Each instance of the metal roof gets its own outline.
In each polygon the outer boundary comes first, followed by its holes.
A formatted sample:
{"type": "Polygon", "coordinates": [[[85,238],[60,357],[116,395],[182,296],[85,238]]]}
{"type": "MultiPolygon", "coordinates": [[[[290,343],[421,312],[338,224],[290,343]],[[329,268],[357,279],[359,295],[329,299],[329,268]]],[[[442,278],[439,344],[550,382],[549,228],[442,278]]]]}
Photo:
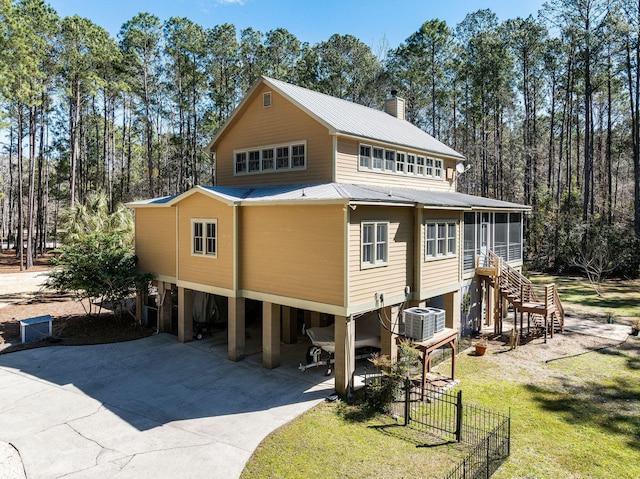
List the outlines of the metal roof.
{"type": "Polygon", "coordinates": [[[284,82],[267,77],[263,77],[263,81],[303,109],[338,133],[355,136],[438,154],[463,159],[463,155],[442,143],[430,135],[406,120],[401,120],[380,110],[374,109],[284,82]]]}
{"type": "Polygon", "coordinates": [[[459,193],[385,186],[332,183],[323,184],[289,185],[246,187],[232,187],[198,186],[178,196],[128,203],[130,207],[154,206],[159,207],[170,206],[198,191],[228,203],[234,203],[248,206],[252,205],[280,203],[313,203],[324,202],[409,205],[422,205],[426,207],[466,209],[494,209],[523,211],[531,208],[524,205],[459,193]]]}
{"type": "Polygon", "coordinates": [[[424,152],[451,157],[461,160],[466,159],[463,155],[442,143],[416,126],[405,120],[401,120],[380,110],[371,108],[271,78],[263,76],[258,80],[236,108],[232,114],[217,132],[207,148],[211,149],[242,109],[249,99],[262,83],[272,88],[329,129],[331,133],[340,134],[391,144],[397,146],[424,152]]]}

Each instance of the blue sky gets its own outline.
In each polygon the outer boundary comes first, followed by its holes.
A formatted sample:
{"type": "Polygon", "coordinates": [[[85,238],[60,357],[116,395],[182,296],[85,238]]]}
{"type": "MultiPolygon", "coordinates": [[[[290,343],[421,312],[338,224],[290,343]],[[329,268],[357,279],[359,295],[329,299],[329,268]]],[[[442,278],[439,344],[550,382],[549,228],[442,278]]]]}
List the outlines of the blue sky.
{"type": "Polygon", "coordinates": [[[163,21],[173,16],[184,16],[205,27],[210,27],[224,23],[232,23],[240,30],[250,26],[263,32],[280,27],[286,28],[301,41],[313,44],[327,39],[334,33],[351,34],[372,47],[374,51],[386,42],[386,47],[395,48],[424,22],[436,18],[444,20],[452,28],[468,14],[482,8],[490,8],[501,20],[537,14],[545,0],[385,0],[335,0],[319,1],[297,0],[67,0],[48,0],[61,17],[77,14],[90,19],[116,36],[122,24],[138,13],[145,11],[155,14],[163,21]]]}

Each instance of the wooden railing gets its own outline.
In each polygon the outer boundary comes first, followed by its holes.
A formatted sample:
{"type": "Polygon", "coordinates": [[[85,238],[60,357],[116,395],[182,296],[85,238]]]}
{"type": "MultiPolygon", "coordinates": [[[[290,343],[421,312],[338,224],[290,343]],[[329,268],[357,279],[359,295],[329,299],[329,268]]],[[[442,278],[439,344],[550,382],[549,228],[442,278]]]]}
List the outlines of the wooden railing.
{"type": "MultiPolygon", "coordinates": [[[[545,328],[545,339],[547,329],[550,329],[552,337],[554,329],[558,328],[563,332],[564,320],[564,311],[558,293],[556,285],[552,283],[545,285],[543,294],[538,294],[531,281],[493,252],[489,250],[486,254],[477,257],[477,273],[482,276],[489,276],[502,297],[512,304],[516,312],[526,312],[532,316],[533,323],[545,328]]],[[[501,332],[501,327],[497,324],[502,321],[496,309],[496,333],[501,332]]]]}

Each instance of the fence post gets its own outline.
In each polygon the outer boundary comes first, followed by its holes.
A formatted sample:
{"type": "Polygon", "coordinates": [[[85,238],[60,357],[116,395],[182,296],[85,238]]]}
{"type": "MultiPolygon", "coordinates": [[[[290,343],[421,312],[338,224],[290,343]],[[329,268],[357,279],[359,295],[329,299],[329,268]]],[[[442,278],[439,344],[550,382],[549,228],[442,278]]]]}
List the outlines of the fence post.
{"type": "Polygon", "coordinates": [[[411,382],[409,379],[405,379],[404,384],[405,401],[404,414],[404,424],[405,426],[409,425],[410,419],[410,402],[411,386],[411,382]]]}
{"type": "Polygon", "coordinates": [[[462,392],[460,389],[457,394],[456,411],[456,441],[461,443],[462,433],[462,424],[463,420],[462,415],[463,414],[462,407],[463,409],[462,402],[462,392]]]}

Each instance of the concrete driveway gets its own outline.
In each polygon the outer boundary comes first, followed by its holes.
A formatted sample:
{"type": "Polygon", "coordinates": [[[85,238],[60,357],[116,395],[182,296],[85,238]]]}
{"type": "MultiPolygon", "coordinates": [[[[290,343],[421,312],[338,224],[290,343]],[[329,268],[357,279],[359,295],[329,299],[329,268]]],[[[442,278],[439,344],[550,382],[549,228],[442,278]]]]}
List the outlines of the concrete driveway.
{"type": "Polygon", "coordinates": [[[233,363],[225,359],[226,348],[205,348],[202,342],[181,344],[167,334],[130,342],[93,346],[39,348],[0,356],[0,477],[26,477],[30,479],[67,478],[236,478],[261,440],[272,431],[318,403],[333,391],[321,384],[316,386],[304,375],[296,375],[277,369],[269,371],[249,361],[233,363]]]}

